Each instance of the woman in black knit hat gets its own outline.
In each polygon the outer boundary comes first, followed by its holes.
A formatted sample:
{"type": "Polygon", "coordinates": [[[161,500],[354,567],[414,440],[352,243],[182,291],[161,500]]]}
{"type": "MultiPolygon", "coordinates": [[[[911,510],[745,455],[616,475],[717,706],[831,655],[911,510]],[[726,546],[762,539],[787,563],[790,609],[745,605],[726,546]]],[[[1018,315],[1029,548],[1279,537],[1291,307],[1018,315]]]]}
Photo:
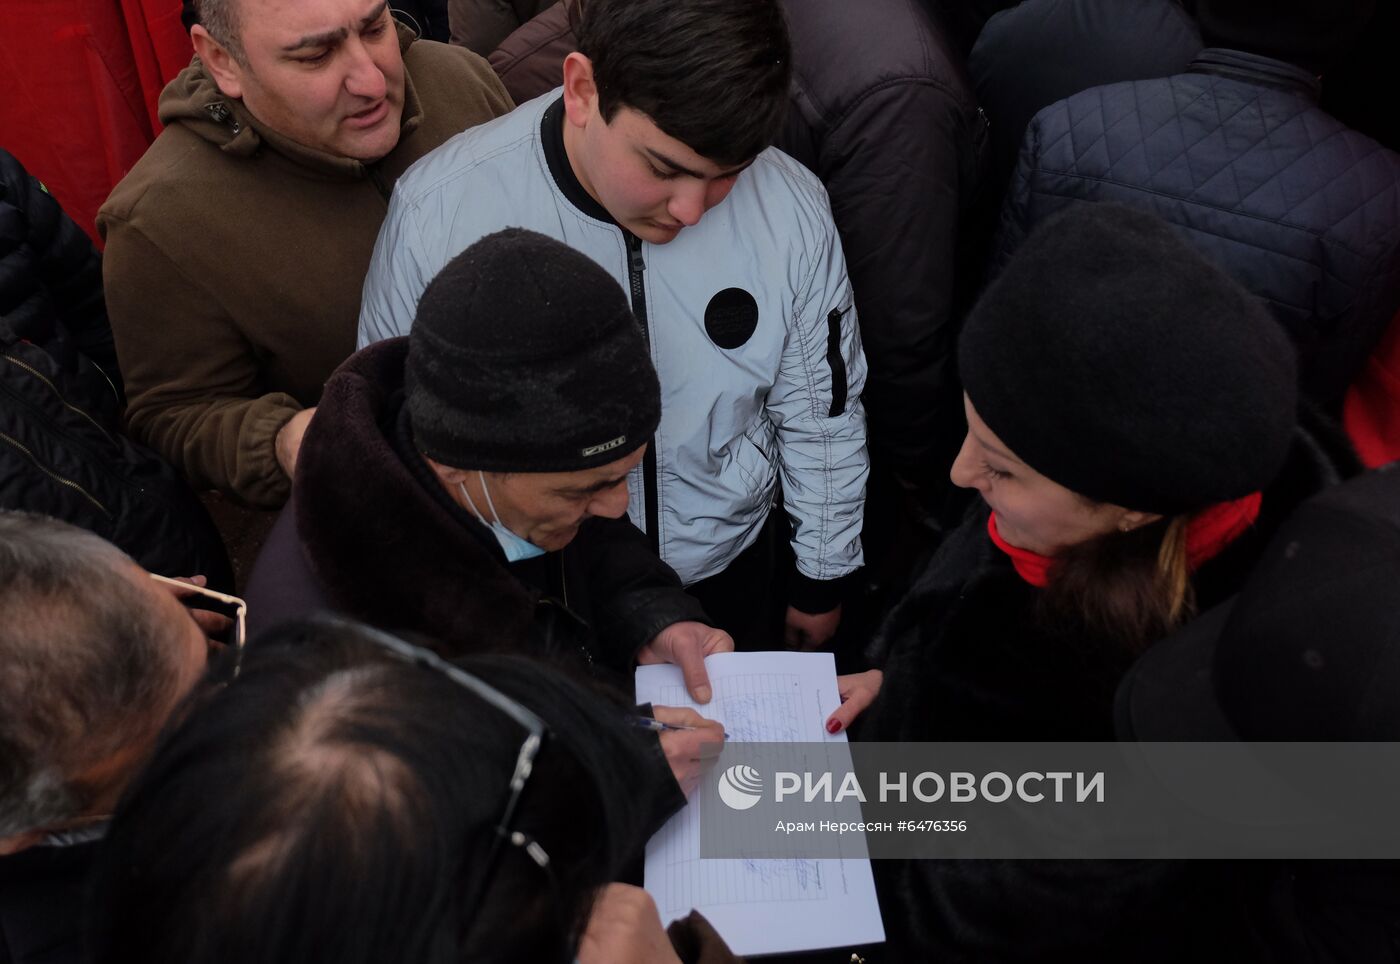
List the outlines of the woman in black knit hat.
{"type": "MultiPolygon", "coordinates": [[[[1195,613],[1237,592],[1274,527],[1304,497],[1356,470],[1347,447],[1311,414],[1299,425],[1294,352],[1283,330],[1248,293],[1190,249],[1155,217],[1113,205],[1082,204],[1044,223],[986,292],[965,325],[958,355],[970,430],[950,475],[957,485],[976,489],[982,499],[940,547],[891,613],[870,650],[877,670],[842,678],[843,704],[827,725],[835,733],[865,711],[857,736],[880,741],[1113,740],[1113,690],[1135,656],[1195,613]]],[[[1143,891],[1162,885],[1162,865],[1078,862],[909,861],[881,868],[891,942],[942,961],[1167,960],[1181,948],[1162,937],[1186,926],[1153,915],[1185,912],[1183,902],[1141,901],[1143,891]]]]}
{"type": "MultiPolygon", "coordinates": [[[[985,294],[966,323],[958,351],[969,432],[950,474],[957,485],[978,490],[981,500],[936,553],[885,622],[871,651],[885,670],[884,688],[862,722],[861,736],[883,740],[1112,739],[1111,699],[1117,680],[1136,655],[1197,611],[1237,591],[1269,531],[1303,497],[1355,470],[1350,455],[1312,415],[1299,426],[1294,353],[1285,333],[1254,298],[1190,249],[1154,216],[1113,205],[1083,204],[1045,222],[985,294]]],[[[844,681],[845,704],[830,720],[840,730],[870,704],[876,678],[866,675],[844,681]]]]}

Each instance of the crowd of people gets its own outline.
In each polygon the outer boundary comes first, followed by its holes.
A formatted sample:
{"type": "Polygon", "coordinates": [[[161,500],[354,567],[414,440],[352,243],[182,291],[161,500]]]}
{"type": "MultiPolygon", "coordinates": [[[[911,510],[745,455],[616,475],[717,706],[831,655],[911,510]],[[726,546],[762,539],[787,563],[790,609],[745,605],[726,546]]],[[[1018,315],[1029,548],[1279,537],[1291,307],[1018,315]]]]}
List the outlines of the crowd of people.
{"type": "MultiPolygon", "coordinates": [[[[185,0],[193,58],[160,97],[161,133],[100,209],[101,254],[10,153],[0,161],[0,962],[735,962],[702,914],[665,922],[639,883],[644,843],[692,794],[726,733],[694,709],[633,704],[630,677],[639,664],[674,663],[696,704],[712,701],[705,657],[736,650],[832,650],[842,699],[825,728],[868,741],[1400,740],[1400,470],[1400,439],[1369,434],[1362,460],[1342,424],[1359,382],[1400,344],[1400,160],[1393,119],[1354,96],[1376,52],[1393,50],[1395,15],[1373,0],[419,0],[185,0]]],[[[791,957],[793,961],[1346,963],[1400,960],[1400,871],[1392,861],[876,860],[885,945],[791,957]]]]}

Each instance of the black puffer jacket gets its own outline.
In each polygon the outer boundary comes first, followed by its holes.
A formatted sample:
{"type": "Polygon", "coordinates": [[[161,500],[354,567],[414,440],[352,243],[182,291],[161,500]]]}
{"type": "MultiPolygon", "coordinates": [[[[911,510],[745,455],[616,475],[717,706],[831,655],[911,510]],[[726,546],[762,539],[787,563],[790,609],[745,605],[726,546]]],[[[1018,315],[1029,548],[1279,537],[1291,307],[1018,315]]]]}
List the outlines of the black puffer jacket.
{"type": "Polygon", "coordinates": [[[484,651],[524,651],[569,663],[583,660],[615,674],[630,673],[637,651],[666,626],[684,620],[707,621],[700,604],[682,590],[677,575],[652,552],[643,533],[624,519],[588,518],[565,549],[509,564],[491,532],[450,498],[413,445],[404,411],[403,376],[408,338],[380,342],[353,355],[329,380],[300,452],[292,498],[259,557],[247,589],[251,620],[257,626],[330,608],[390,630],[411,631],[441,642],[451,656],[484,651]]]}
{"type": "Polygon", "coordinates": [[[55,201],[7,154],[0,152],[0,508],[38,512],[87,528],[117,545],[149,570],[171,576],[204,574],[215,588],[232,589],[232,575],[222,543],[207,514],[185,482],[160,458],[124,437],[118,428],[122,403],[115,359],[102,296],[100,257],[86,236],[65,216],[55,201]]]}
{"type": "Polygon", "coordinates": [[[1317,107],[1317,80],[1300,67],[1238,51],[1206,48],[1185,73],[1160,79],[1095,87],[1044,108],[1030,123],[1002,217],[995,262],[1003,265],[1033,226],[1068,204],[1105,200],[1151,211],[1177,227],[1185,239],[1251,291],[1265,299],[1299,345],[1303,391],[1328,408],[1335,408],[1400,302],[1400,156],[1345,126],[1317,107]]]}
{"type": "Polygon", "coordinates": [[[102,371],[93,373],[94,392],[80,399],[84,405],[114,412],[122,402],[114,343],[103,297],[100,256],[91,242],[36,179],[30,176],[12,155],[0,148],[0,314],[7,337],[27,340],[43,346],[65,368],[79,368],[79,354],[87,359],[82,366],[86,371],[96,366],[102,371]]]}
{"type": "Polygon", "coordinates": [[[990,18],[1000,11],[1016,6],[1019,0],[919,0],[921,4],[946,25],[959,53],[965,56],[971,49],[990,18]]]}

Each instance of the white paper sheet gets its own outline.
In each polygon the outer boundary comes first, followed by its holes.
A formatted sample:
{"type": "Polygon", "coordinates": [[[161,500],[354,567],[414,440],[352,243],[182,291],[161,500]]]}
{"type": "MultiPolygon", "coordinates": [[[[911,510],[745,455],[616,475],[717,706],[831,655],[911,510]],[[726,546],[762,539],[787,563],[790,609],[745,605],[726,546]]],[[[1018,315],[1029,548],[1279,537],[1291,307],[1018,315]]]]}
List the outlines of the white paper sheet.
{"type": "MultiPolygon", "coordinates": [[[[885,938],[868,859],[700,859],[699,854],[699,822],[693,808],[687,805],[653,836],[646,851],[645,886],[657,903],[664,924],[687,915],[693,907],[705,915],[736,954],[748,956],[880,942],[885,938]]],[[[709,704],[697,705],[688,697],[680,670],[672,665],[641,666],[636,671],[636,700],[657,705],[688,707],[723,724],[730,740],[748,742],[846,743],[846,734],[827,735],[824,722],[840,703],[833,656],[822,653],[765,652],[718,654],[705,660],[715,696],[709,704]]]]}

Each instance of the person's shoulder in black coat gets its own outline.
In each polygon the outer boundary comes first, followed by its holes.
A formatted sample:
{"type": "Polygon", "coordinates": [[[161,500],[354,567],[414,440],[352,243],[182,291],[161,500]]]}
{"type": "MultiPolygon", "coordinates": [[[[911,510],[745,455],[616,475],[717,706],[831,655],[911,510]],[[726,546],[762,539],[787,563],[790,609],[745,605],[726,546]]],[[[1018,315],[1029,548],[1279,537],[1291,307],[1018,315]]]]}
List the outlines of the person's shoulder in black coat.
{"type": "Polygon", "coordinates": [[[1164,77],[1183,72],[1203,46],[1197,25],[1176,0],[1026,0],[988,19],[969,57],[968,66],[978,99],[990,118],[992,133],[990,192],[998,197],[1003,193],[1029,120],[1042,108],[1082,90],[1120,81],[1164,77]]]}
{"type": "Polygon", "coordinates": [[[66,214],[40,181],[30,175],[14,156],[0,148],[0,315],[2,332],[40,345],[66,367],[76,367],[79,352],[98,366],[116,389],[117,403],[121,403],[121,381],[102,290],[101,256],[90,240],[66,214]]]}
{"type": "Polygon", "coordinates": [[[979,272],[965,261],[958,241],[963,219],[980,189],[988,140],[986,122],[975,101],[962,56],[941,20],[916,0],[785,0],[793,49],[794,79],[789,110],[775,145],[815,172],[827,189],[850,275],[869,373],[863,396],[869,419],[872,453],[905,479],[932,493],[946,489],[946,468],[956,452],[963,430],[959,389],[952,359],[957,320],[979,272]]]}
{"type": "Polygon", "coordinates": [[[232,572],[216,528],[186,483],[160,457],[127,439],[120,430],[122,391],[103,295],[100,256],[89,239],[13,156],[0,149],[0,508],[36,512],[71,522],[107,538],[149,570],[171,576],[206,575],[214,588],[232,590],[232,572]]]}

